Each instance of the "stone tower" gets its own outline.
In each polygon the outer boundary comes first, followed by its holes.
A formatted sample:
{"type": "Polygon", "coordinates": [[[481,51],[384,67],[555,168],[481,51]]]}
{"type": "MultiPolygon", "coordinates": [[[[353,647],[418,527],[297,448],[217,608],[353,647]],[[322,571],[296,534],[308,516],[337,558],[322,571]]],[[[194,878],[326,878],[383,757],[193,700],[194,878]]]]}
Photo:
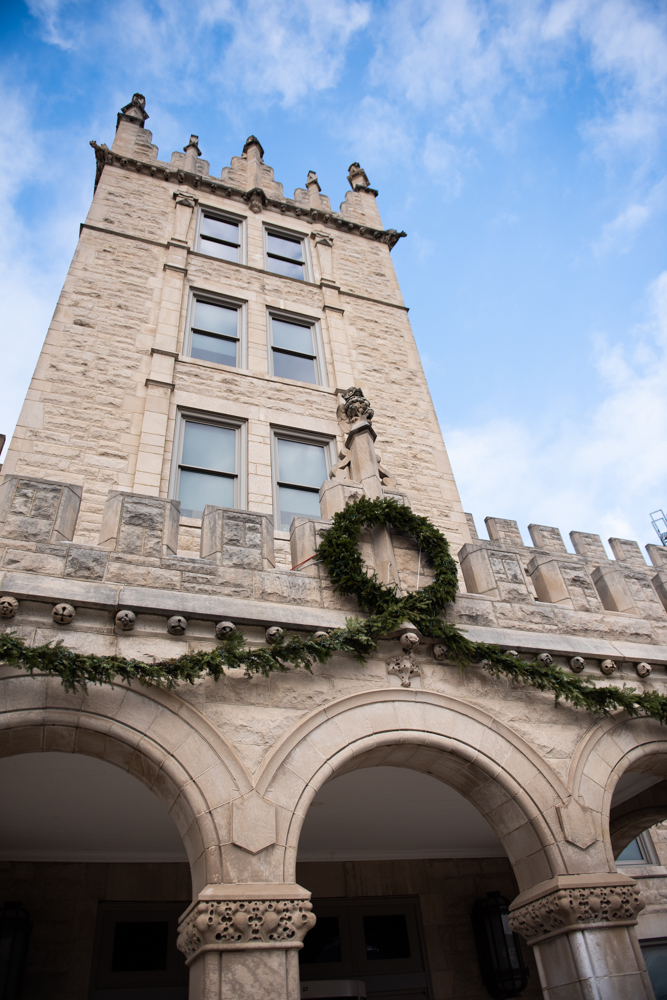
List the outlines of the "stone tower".
{"type": "MultiPolygon", "coordinates": [[[[460,596],[448,612],[471,636],[607,684],[610,674],[637,689],[666,693],[667,549],[649,545],[650,569],[635,541],[613,539],[611,560],[597,534],[572,531],[573,553],[555,528],[532,524],[527,547],[515,521],[490,517],[483,540],[463,512],[389,253],[403,234],[383,228],[368,176],[353,162],[338,212],[309,172],[305,184],[287,199],[254,135],[218,176],[201,157],[196,134],[168,163],[153,146],[140,94],[120,111],[112,147],[95,143],[96,191],[0,476],[0,620],[30,644],[61,639],[68,648],[147,661],[214,648],[230,622],[259,648],[272,627],[303,635],[344,625],[356,603],[335,594],[315,551],[334,513],[361,495],[393,498],[427,517],[446,534],[461,569],[460,596]]],[[[651,968],[667,935],[667,735],[652,719],[599,718],[485,673],[481,664],[463,672],[425,635],[408,655],[403,634],[383,637],[365,664],[341,654],[312,673],[206,679],[170,691],[118,680],[68,695],[57,679],[0,666],[0,783],[14,761],[32,768],[40,752],[63,776],[79,754],[98,768],[80,779],[104,786],[107,765],[157,801],[178,840],[172,859],[149,852],[85,854],[77,828],[59,855],[46,833],[34,846],[0,840],[2,898],[22,899],[34,922],[25,997],[194,1000],[298,1000],[299,978],[312,984],[363,981],[367,995],[452,1000],[487,996],[468,915],[477,898],[498,891],[511,902],[512,921],[532,975],[523,996],[550,999],[652,997],[639,939],[651,968]],[[393,799],[404,819],[393,837],[377,826],[377,811],[393,799]],[[131,941],[168,927],[170,959],[131,941]],[[341,802],[356,800],[345,846],[341,802]]],[[[382,582],[411,592],[432,578],[413,539],[382,528],[362,538],[363,560],[382,582]]],[[[18,817],[36,808],[27,779],[12,771],[18,817]]]]}

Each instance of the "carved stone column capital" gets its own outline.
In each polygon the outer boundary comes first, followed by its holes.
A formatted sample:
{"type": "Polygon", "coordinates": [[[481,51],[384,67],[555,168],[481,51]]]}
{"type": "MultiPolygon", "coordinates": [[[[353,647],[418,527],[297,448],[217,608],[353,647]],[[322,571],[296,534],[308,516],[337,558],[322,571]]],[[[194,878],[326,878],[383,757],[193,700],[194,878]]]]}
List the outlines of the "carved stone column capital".
{"type": "Polygon", "coordinates": [[[581,930],[636,925],[638,913],[644,906],[637,883],[629,877],[617,874],[602,873],[590,875],[559,876],[519,895],[511,904],[509,921],[512,930],[524,936],[530,945],[535,945],[559,935],[581,930]]]}
{"type": "Polygon", "coordinates": [[[186,965],[191,965],[199,955],[209,951],[264,950],[271,949],[301,949],[305,935],[315,924],[316,918],[312,910],[309,892],[296,884],[240,885],[208,885],[180,919],[177,946],[186,955],[186,965]]]}

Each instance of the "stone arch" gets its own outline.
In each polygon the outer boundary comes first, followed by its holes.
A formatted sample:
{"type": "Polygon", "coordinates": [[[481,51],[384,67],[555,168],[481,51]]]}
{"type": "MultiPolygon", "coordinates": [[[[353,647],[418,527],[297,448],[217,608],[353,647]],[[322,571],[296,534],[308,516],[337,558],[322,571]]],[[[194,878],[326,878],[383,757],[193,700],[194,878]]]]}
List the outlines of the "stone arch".
{"type": "Polygon", "coordinates": [[[348,696],[314,713],[287,733],[266,759],[257,776],[257,790],[275,803],[283,817],[284,881],[294,881],[298,841],[307,810],[320,787],[333,776],[358,767],[392,765],[425,771],[453,786],[477,807],[501,839],[522,889],[567,872],[571,860],[558,825],[556,807],[567,799],[567,790],[562,781],[522,739],[497,720],[472,706],[433,692],[389,689],[348,696]]]}
{"type": "Polygon", "coordinates": [[[615,870],[615,856],[640,833],[656,823],[667,818],[667,781],[663,781],[623,802],[612,810],[612,798],[619,780],[625,773],[650,774],[667,779],[667,730],[656,721],[648,718],[632,718],[623,713],[616,716],[596,721],[582,738],[572,760],[569,781],[574,797],[583,802],[595,815],[604,845],[608,867],[611,871],[615,870]]]}
{"type": "Polygon", "coordinates": [[[194,894],[209,882],[222,882],[222,851],[229,838],[230,802],[253,787],[248,771],[224,738],[197,710],[170,691],[155,687],[145,688],[129,684],[91,685],[86,694],[65,692],[59,679],[42,676],[31,677],[4,669],[0,692],[4,707],[0,715],[0,756],[47,751],[82,753],[107,761],[135,776],[162,802],[179,830],[190,863],[194,894]]]}

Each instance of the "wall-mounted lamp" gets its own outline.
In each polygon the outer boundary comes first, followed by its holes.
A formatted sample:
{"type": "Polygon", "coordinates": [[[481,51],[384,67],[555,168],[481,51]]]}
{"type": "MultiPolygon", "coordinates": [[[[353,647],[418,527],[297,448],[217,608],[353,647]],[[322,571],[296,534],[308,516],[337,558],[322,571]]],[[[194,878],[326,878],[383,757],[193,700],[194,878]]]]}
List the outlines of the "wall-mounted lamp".
{"type": "Polygon", "coordinates": [[[489,892],[485,899],[478,900],[474,903],[471,914],[474,936],[483,983],[490,995],[496,1000],[508,1000],[521,995],[527,984],[528,970],[523,961],[518,936],[509,928],[509,901],[498,892],[489,892]]]}
{"type": "Polygon", "coordinates": [[[26,964],[28,948],[32,926],[29,915],[20,902],[6,902],[0,912],[0,996],[5,1000],[20,1000],[22,982],[26,964]]]}

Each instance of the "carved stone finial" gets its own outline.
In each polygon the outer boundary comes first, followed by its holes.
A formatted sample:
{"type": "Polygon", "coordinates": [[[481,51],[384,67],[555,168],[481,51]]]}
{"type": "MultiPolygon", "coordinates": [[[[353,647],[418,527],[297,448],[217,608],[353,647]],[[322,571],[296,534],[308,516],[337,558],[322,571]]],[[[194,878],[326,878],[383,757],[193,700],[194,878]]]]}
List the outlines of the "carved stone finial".
{"type": "Polygon", "coordinates": [[[346,419],[351,423],[355,423],[360,420],[364,420],[371,424],[374,415],[374,411],[371,407],[369,402],[365,397],[361,388],[355,387],[351,387],[343,393],[343,401],[341,404],[341,408],[346,419]]]}
{"type": "Polygon", "coordinates": [[[259,141],[254,135],[250,135],[247,139],[244,145],[243,150],[243,154],[245,154],[253,147],[257,147],[260,155],[260,159],[263,159],[264,154],[264,150],[259,141]]]}
{"type": "Polygon", "coordinates": [[[145,110],[145,98],[143,94],[135,93],[130,102],[122,108],[117,117],[117,129],[121,121],[128,121],[143,128],[145,122],[149,117],[145,110]]]}
{"type": "Polygon", "coordinates": [[[198,146],[198,141],[199,137],[196,135],[191,135],[189,142],[183,149],[187,153],[189,149],[193,149],[196,153],[197,156],[201,156],[201,152],[198,146]]]}
{"type": "Polygon", "coordinates": [[[351,187],[355,191],[364,191],[369,189],[370,182],[365,172],[358,162],[355,162],[350,165],[348,173],[348,181],[351,187]]]}
{"type": "Polygon", "coordinates": [[[310,170],[308,173],[306,183],[306,187],[309,191],[313,191],[320,192],[321,188],[318,181],[317,172],[310,170]]]}

